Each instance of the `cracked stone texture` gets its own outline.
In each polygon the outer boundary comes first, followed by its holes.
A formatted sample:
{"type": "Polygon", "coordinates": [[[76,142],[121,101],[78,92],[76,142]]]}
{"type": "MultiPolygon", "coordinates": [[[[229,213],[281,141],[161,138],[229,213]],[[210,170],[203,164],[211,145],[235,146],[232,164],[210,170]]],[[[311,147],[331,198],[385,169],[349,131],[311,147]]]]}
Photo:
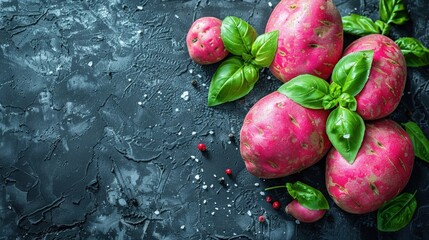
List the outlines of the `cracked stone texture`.
{"type": "MultiPolygon", "coordinates": [[[[245,114],[258,99],[278,88],[281,83],[265,70],[251,93],[243,99],[209,109],[206,102],[209,83],[217,65],[199,66],[190,60],[186,49],[185,38],[188,29],[195,19],[205,16],[223,17],[230,15],[241,17],[262,33],[269,15],[278,1],[253,0],[231,1],[189,0],[152,1],[146,0],[85,1],[1,0],[0,8],[0,239],[372,239],[424,239],[429,234],[429,165],[418,159],[407,192],[417,191],[418,208],[411,223],[399,233],[381,233],[376,230],[376,214],[354,215],[343,212],[328,199],[332,207],[323,220],[313,224],[300,224],[282,211],[274,211],[263,196],[269,194],[285,206],[291,199],[283,189],[264,193],[265,187],[301,180],[319,189],[327,196],[324,186],[324,160],[299,174],[280,179],[264,180],[254,177],[246,171],[238,150],[239,132],[245,114]],[[203,155],[195,148],[202,141],[209,150],[203,155]],[[268,220],[260,224],[256,216],[264,214],[268,220]],[[224,175],[225,167],[234,170],[231,177],[224,175]],[[219,183],[220,176],[225,178],[224,186],[219,183]]],[[[399,122],[416,121],[429,137],[429,67],[409,69],[407,85],[400,106],[390,117],[399,122]]],[[[427,1],[405,1],[412,20],[404,26],[393,27],[390,37],[413,36],[429,47],[427,1]]],[[[343,16],[352,12],[378,19],[378,1],[336,0],[336,5],[343,16]]],[[[354,38],[346,36],[346,44],[354,38]]]]}

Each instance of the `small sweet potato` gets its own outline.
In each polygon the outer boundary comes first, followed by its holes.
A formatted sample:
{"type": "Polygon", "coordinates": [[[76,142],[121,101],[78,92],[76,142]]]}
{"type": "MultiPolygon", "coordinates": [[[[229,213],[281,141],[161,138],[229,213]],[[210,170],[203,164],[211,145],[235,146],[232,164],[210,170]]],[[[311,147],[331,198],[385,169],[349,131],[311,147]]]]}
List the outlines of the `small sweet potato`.
{"type": "Polygon", "coordinates": [[[309,223],[318,221],[319,220],[324,216],[327,210],[323,209],[319,210],[313,210],[306,208],[300,204],[297,200],[294,200],[288,204],[285,208],[285,212],[301,222],[309,223]]]}
{"type": "Polygon", "coordinates": [[[220,19],[213,17],[203,17],[198,19],[193,23],[188,32],[186,38],[186,42],[189,55],[192,60],[199,64],[212,64],[220,61],[225,58],[228,54],[228,52],[225,48],[221,38],[221,30],[220,30],[222,23],[220,19]]]}

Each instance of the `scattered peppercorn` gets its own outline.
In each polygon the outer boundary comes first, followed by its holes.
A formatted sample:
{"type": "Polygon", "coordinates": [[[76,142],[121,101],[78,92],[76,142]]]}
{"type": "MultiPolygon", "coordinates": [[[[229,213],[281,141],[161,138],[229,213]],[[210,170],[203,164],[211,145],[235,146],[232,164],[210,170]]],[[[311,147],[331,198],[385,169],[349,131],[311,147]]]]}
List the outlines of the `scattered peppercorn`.
{"type": "Polygon", "coordinates": [[[191,81],[192,86],[195,87],[196,87],[198,83],[195,79],[191,81]]]}
{"type": "Polygon", "coordinates": [[[207,149],[205,144],[203,143],[199,143],[197,146],[197,148],[201,151],[206,151],[207,149]]]}
{"type": "Polygon", "coordinates": [[[266,219],[265,218],[263,215],[261,215],[258,217],[258,221],[262,223],[265,222],[266,219]]]}
{"type": "Polygon", "coordinates": [[[225,173],[228,175],[232,175],[232,169],[228,168],[225,170],[225,173]]]}
{"type": "Polygon", "coordinates": [[[235,135],[232,133],[231,132],[228,136],[231,141],[233,141],[235,139],[235,135]]]}
{"type": "Polygon", "coordinates": [[[265,202],[271,203],[272,201],[272,200],[271,196],[267,196],[265,200],[267,201],[265,202]]]}
{"type": "Polygon", "coordinates": [[[226,184],[225,183],[225,178],[224,177],[220,177],[218,180],[218,182],[222,185],[226,184]]]}
{"type": "Polygon", "coordinates": [[[272,207],[277,210],[280,209],[281,205],[279,201],[275,201],[272,203],[272,207]]]}

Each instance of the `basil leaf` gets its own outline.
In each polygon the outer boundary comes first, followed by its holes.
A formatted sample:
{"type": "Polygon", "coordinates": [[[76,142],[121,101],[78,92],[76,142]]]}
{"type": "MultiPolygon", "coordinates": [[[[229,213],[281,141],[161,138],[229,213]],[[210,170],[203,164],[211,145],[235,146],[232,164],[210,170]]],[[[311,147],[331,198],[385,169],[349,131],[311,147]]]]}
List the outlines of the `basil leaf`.
{"type": "Polygon", "coordinates": [[[365,125],[363,120],[357,113],[350,110],[346,108],[339,106],[330,113],[327,120],[326,127],[327,135],[335,149],[352,165],[362,144],[364,136],[365,130],[365,125]]]}
{"type": "Polygon", "coordinates": [[[429,162],[429,141],[426,137],[423,132],[417,124],[413,122],[408,122],[403,124],[402,124],[405,128],[406,131],[410,137],[412,142],[415,154],[417,157],[427,162],[429,162]]]}
{"type": "Polygon", "coordinates": [[[382,32],[382,28],[370,19],[370,18],[356,14],[352,14],[342,17],[343,29],[344,32],[350,34],[360,36],[365,36],[371,34],[375,34],[380,33],[382,32]]]}
{"type": "Polygon", "coordinates": [[[243,20],[237,17],[233,16],[228,16],[222,21],[221,30],[221,38],[227,50],[234,55],[241,56],[246,53],[247,54],[251,54],[251,47],[257,36],[256,30],[249,24],[243,20]]]}
{"type": "Polygon", "coordinates": [[[347,93],[342,93],[338,99],[338,102],[340,106],[348,109],[352,111],[356,111],[357,107],[357,102],[355,98],[349,94],[347,93]]]}
{"type": "Polygon", "coordinates": [[[248,94],[253,88],[259,77],[259,72],[254,66],[250,65],[245,65],[244,61],[239,57],[231,57],[223,62],[216,71],[211,80],[208,96],[208,105],[213,106],[232,101],[236,100],[248,94]]]}
{"type": "Polygon", "coordinates": [[[390,29],[391,29],[390,25],[382,21],[378,20],[376,20],[375,23],[381,31],[381,34],[386,35],[388,35],[390,33],[390,29]]]}
{"type": "Polygon", "coordinates": [[[252,54],[254,58],[252,62],[252,64],[256,65],[260,67],[266,67],[270,66],[275,56],[275,55],[277,48],[279,31],[277,30],[275,31],[269,32],[261,35],[257,37],[251,48],[251,54],[252,54]]]}
{"type": "Polygon", "coordinates": [[[303,74],[298,76],[283,84],[278,90],[281,93],[285,95],[292,100],[297,103],[304,107],[312,109],[323,109],[323,99],[325,95],[329,94],[329,84],[324,80],[318,77],[311,75],[307,74],[303,74]]]}
{"type": "Polygon", "coordinates": [[[406,60],[406,62],[407,66],[412,67],[419,67],[429,65],[429,49],[424,46],[420,41],[414,38],[408,37],[403,37],[398,39],[394,42],[399,46],[406,60]]]}
{"type": "Polygon", "coordinates": [[[408,22],[409,18],[407,10],[405,4],[402,0],[380,0],[379,3],[379,9],[380,19],[386,23],[388,24],[393,23],[399,25],[404,24],[407,20],[408,22]]]}
{"type": "Polygon", "coordinates": [[[303,206],[308,209],[313,210],[329,209],[329,205],[328,202],[323,194],[318,190],[310,186],[299,181],[296,182],[292,184],[290,183],[286,183],[286,187],[288,191],[289,194],[295,199],[303,206]]]}
{"type": "Polygon", "coordinates": [[[364,51],[354,52],[343,57],[339,61],[335,66],[333,70],[332,77],[332,81],[336,83],[342,87],[342,91],[349,94],[353,96],[357,95],[364,87],[368,79],[371,68],[374,52],[373,50],[366,50],[364,51]]]}
{"type": "Polygon", "coordinates": [[[417,207],[417,202],[414,196],[416,194],[403,193],[385,203],[378,209],[377,214],[377,228],[379,231],[390,232],[398,231],[404,227],[410,222],[417,207]]]}

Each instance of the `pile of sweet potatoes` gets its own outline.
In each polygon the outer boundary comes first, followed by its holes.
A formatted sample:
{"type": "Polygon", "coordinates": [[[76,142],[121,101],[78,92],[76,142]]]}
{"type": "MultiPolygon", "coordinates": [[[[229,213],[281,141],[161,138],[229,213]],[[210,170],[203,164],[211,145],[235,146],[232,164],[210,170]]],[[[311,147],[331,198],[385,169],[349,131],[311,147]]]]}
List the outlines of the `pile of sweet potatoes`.
{"type": "MultiPolygon", "coordinates": [[[[423,159],[429,155],[429,142],[415,124],[405,130],[399,124],[388,118],[397,107],[403,94],[407,77],[407,64],[410,60],[403,55],[404,51],[394,40],[382,34],[389,32],[389,24],[407,20],[403,11],[390,11],[388,7],[396,6],[400,9],[404,8],[402,0],[395,3],[381,0],[380,7],[383,11],[385,22],[374,23],[374,31],[364,34],[358,31],[362,36],[344,48],[343,21],[332,0],[283,0],[276,6],[267,22],[265,38],[271,42],[265,46],[252,27],[236,19],[235,29],[231,30],[220,21],[212,18],[204,24],[196,22],[191,28],[187,38],[188,52],[194,61],[201,64],[215,63],[225,58],[229,48],[235,56],[223,63],[212,81],[218,81],[218,75],[222,75],[222,90],[230,94],[239,91],[240,87],[253,85],[258,71],[267,66],[273,75],[283,83],[280,88],[257,101],[245,116],[240,133],[240,152],[248,171],[259,178],[279,178],[299,172],[326,158],[326,189],[335,204],[347,212],[358,214],[368,213],[379,209],[380,220],[384,215],[391,216],[388,204],[397,204],[404,195],[399,195],[408,183],[412,173],[415,155],[423,159]],[[240,33],[231,36],[228,31],[240,33]],[[257,64],[263,60],[264,64],[257,64]]],[[[298,197],[287,206],[286,212],[305,222],[311,222],[321,219],[328,208],[306,208],[309,204],[298,197]]],[[[323,199],[320,193],[304,184],[298,185],[299,190],[288,188],[289,192],[312,195],[323,199]]],[[[412,200],[403,202],[403,208],[413,212],[415,207],[413,194],[407,197],[412,200]]],[[[216,100],[218,104],[242,97],[249,92],[250,88],[243,94],[231,97],[222,102],[216,100]]],[[[378,227],[382,230],[398,228],[378,227]]],[[[351,24],[346,21],[348,32],[351,24]]],[[[355,21],[368,21],[363,18],[355,21]]]]}

